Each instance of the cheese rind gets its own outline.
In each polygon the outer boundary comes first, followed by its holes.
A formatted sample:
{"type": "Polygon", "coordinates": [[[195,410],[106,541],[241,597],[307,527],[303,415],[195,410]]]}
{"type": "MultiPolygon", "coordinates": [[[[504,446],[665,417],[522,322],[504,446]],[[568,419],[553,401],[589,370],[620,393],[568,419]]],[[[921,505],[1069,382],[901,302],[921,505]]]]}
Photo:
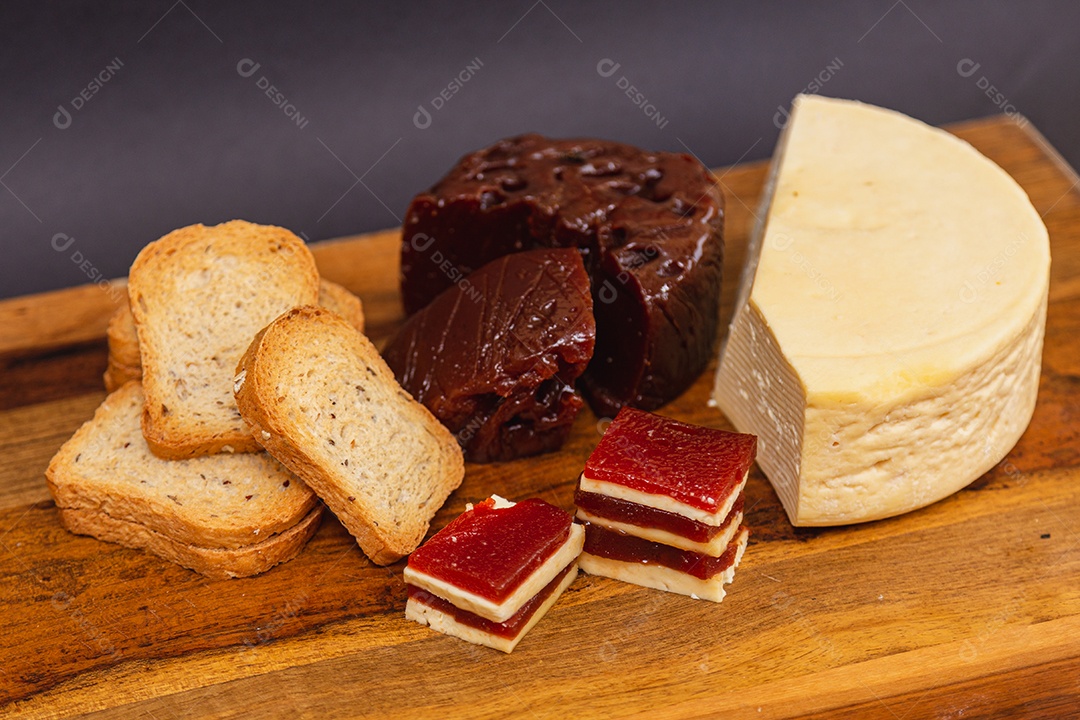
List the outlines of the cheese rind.
{"type": "Polygon", "coordinates": [[[960,139],[894,112],[852,102],[805,96],[797,99],[776,160],[763,223],[752,240],[748,270],[717,374],[713,398],[738,430],[759,435],[758,462],[776,489],[793,525],[835,525],[888,517],[930,504],[958,490],[998,463],[1021,436],[1032,415],[1038,387],[1050,265],[1047,231],[1021,188],[1005,172],[960,139]]]}

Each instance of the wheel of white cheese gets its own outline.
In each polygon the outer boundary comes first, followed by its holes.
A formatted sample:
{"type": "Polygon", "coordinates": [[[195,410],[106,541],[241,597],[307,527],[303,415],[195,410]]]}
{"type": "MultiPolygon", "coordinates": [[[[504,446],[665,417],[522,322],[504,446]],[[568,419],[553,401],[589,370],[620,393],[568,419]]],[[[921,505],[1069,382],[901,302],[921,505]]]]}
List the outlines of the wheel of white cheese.
{"type": "Polygon", "coordinates": [[[1050,266],[1048,234],[1025,193],[1006,172],[960,139],[901,114],[852,101],[800,95],[779,144],[731,326],[716,377],[714,400],[739,431],[759,435],[758,463],[775,488],[794,525],[836,525],[889,517],[931,504],[970,483],[1003,459],[1025,430],[1033,413],[1039,380],[1050,266]]]}

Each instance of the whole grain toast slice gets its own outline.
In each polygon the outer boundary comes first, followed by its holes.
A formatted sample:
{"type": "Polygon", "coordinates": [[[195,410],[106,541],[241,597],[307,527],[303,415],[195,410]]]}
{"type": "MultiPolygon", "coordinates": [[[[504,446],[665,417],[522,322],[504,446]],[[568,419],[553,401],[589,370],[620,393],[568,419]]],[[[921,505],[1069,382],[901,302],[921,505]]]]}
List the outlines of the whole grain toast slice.
{"type": "Polygon", "coordinates": [[[346,288],[336,283],[324,279],[321,280],[318,301],[318,305],[331,311],[340,316],[358,331],[363,333],[365,329],[365,318],[360,298],[346,288]]]}
{"type": "Polygon", "coordinates": [[[386,565],[413,551],[423,539],[432,517],[463,478],[464,466],[461,449],[450,432],[400,386],[374,346],[342,318],[325,309],[310,306],[289,310],[257,335],[238,366],[235,387],[237,405],[261,444],[310,486],[352,534],[371,561],[386,565]]]}
{"type": "Polygon", "coordinates": [[[59,508],[106,514],[113,519],[140,525],[179,544],[209,548],[240,549],[296,527],[318,504],[317,498],[306,485],[266,453],[226,454],[175,461],[163,460],[153,455],[142,436],[140,423],[143,407],[143,392],[138,382],[129,383],[106,398],[90,419],[61,448],[45,470],[48,488],[59,508]]]}
{"type": "Polygon", "coordinates": [[[252,544],[238,548],[209,548],[181,543],[141,524],[115,518],[102,511],[80,508],[58,508],[62,524],[71,532],[122,545],[129,548],[144,550],[213,579],[224,579],[257,575],[296,556],[318,529],[323,510],[323,505],[317,505],[297,524],[276,535],[252,544]]]}
{"type": "MultiPolygon", "coordinates": [[[[107,333],[109,355],[107,369],[104,375],[104,381],[107,392],[112,392],[131,380],[140,380],[142,376],[141,359],[137,335],[130,306],[125,303],[110,318],[107,333]]],[[[361,302],[359,298],[341,285],[322,279],[320,283],[318,304],[342,316],[359,331],[364,332],[364,316],[361,302]]]]}
{"type": "Polygon", "coordinates": [[[195,225],[176,230],[143,248],[130,269],[128,289],[130,305],[138,337],[146,402],[142,429],[150,448],[162,458],[175,459],[223,452],[255,452],[260,449],[247,430],[236,409],[231,390],[232,371],[255,333],[284,311],[296,306],[312,304],[318,300],[319,278],[314,259],[302,241],[286,229],[236,220],[213,227],[195,225]]]}
{"type": "Polygon", "coordinates": [[[108,360],[107,367],[103,377],[106,391],[110,393],[118,389],[128,382],[135,381],[141,381],[142,377],[142,370],[141,366],[132,366],[117,363],[110,355],[108,360]]]}
{"type": "Polygon", "coordinates": [[[110,317],[106,333],[110,364],[114,363],[119,366],[139,367],[141,372],[141,358],[136,330],[130,306],[126,301],[110,317]]]}

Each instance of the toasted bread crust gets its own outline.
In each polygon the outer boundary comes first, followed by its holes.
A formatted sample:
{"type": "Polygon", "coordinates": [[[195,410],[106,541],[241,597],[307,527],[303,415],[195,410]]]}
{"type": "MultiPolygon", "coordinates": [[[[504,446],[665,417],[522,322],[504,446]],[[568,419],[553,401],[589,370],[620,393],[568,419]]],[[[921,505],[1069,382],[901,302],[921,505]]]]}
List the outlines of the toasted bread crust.
{"type": "MultiPolygon", "coordinates": [[[[129,381],[142,379],[141,358],[136,330],[130,307],[126,302],[111,316],[108,326],[107,337],[109,354],[107,369],[103,378],[107,392],[113,392],[129,381]]],[[[322,278],[319,291],[319,305],[331,310],[344,318],[360,332],[364,331],[365,317],[360,299],[346,288],[322,278]]]]}
{"type": "Polygon", "coordinates": [[[106,333],[109,352],[109,360],[119,365],[141,367],[141,358],[139,350],[138,339],[130,305],[125,302],[114,313],[109,320],[106,333]]]}
{"type": "Polygon", "coordinates": [[[233,368],[252,334],[289,307],[316,303],[320,280],[313,256],[301,240],[283,228],[233,221],[212,227],[197,225],[181,228],[144,247],[131,267],[128,286],[130,305],[138,336],[146,401],[142,429],[148,445],[160,458],[175,459],[225,452],[256,452],[261,448],[248,433],[234,406],[229,385],[233,368]]]}
{"type": "Polygon", "coordinates": [[[300,522],[278,534],[256,543],[235,549],[209,548],[181,543],[138,523],[115,518],[104,512],[81,508],[58,508],[62,524],[72,533],[91,536],[103,541],[117,543],[129,548],[144,550],[213,579],[225,579],[257,575],[296,556],[318,529],[324,508],[320,505],[312,509],[300,522]]]}
{"type": "Polygon", "coordinates": [[[322,279],[320,285],[318,305],[331,311],[340,316],[358,331],[362,333],[365,329],[365,319],[361,299],[346,288],[336,283],[322,279]]]}
{"type": "Polygon", "coordinates": [[[110,355],[108,362],[106,371],[103,377],[106,391],[110,393],[114,392],[130,381],[141,381],[142,375],[142,370],[141,366],[130,366],[117,363],[110,355]]]}
{"type": "Polygon", "coordinates": [[[91,418],[56,452],[45,473],[48,488],[58,507],[106,514],[115,519],[141,525],[180,544],[222,549],[239,549],[294,527],[319,503],[313,492],[277,462],[263,454],[227,455],[166,462],[151,454],[141,436],[138,420],[143,397],[140,385],[134,381],[107,397],[91,418]]]}
{"type": "Polygon", "coordinates": [[[234,389],[238,408],[258,441],[278,460],[309,484],[356,539],[362,550],[374,563],[387,564],[402,558],[420,544],[436,511],[463,479],[464,467],[461,450],[452,435],[428,411],[399,386],[375,347],[342,318],[325,309],[309,306],[289,310],[258,334],[239,362],[234,389]],[[379,447],[374,421],[370,438],[333,423],[334,413],[318,413],[315,419],[295,411],[294,399],[312,392],[311,403],[321,402],[324,396],[342,395],[342,416],[352,404],[384,415],[379,422],[393,424],[393,435],[400,440],[395,447],[379,447]],[[409,473],[383,475],[385,486],[369,487],[357,480],[358,474],[370,483],[389,465],[408,464],[409,473]],[[334,373],[312,366],[307,355],[315,345],[328,363],[336,363],[334,373]],[[363,384],[371,384],[381,399],[377,401],[361,391],[363,384]],[[389,502],[366,502],[363,493],[371,491],[389,502]],[[296,381],[297,371],[303,369],[303,382],[296,381]],[[340,433],[338,441],[329,436],[340,433]]]}

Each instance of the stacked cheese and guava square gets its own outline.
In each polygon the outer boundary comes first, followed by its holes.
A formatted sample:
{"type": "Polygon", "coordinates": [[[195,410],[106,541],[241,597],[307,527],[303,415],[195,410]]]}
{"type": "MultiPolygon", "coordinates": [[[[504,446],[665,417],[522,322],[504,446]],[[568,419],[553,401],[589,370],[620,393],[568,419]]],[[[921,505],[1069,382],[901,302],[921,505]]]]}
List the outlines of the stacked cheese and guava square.
{"type": "Polygon", "coordinates": [[[575,496],[577,519],[585,526],[585,545],[579,560],[582,571],[697,598],[721,602],[747,545],[749,530],[743,525],[743,490],[757,449],[754,435],[727,432],[683,423],[625,406],[613,421],[585,465],[575,496]]]}
{"type": "Polygon", "coordinates": [[[404,576],[409,591],[405,617],[448,635],[510,653],[522,638],[547,612],[578,574],[577,560],[583,544],[584,532],[568,513],[536,497],[515,503],[495,495],[480,503],[467,505],[464,512],[410,555],[404,576]]]}
{"type": "Polygon", "coordinates": [[[738,430],[760,437],[759,465],[772,483],[794,525],[837,525],[888,517],[928,505],[960,489],[1000,462],[1025,430],[1032,415],[1038,390],[1051,258],[1047,230],[1022,188],[1002,169],[957,137],[895,112],[851,101],[800,95],[779,143],[715,383],[714,401],[738,430]]]}

